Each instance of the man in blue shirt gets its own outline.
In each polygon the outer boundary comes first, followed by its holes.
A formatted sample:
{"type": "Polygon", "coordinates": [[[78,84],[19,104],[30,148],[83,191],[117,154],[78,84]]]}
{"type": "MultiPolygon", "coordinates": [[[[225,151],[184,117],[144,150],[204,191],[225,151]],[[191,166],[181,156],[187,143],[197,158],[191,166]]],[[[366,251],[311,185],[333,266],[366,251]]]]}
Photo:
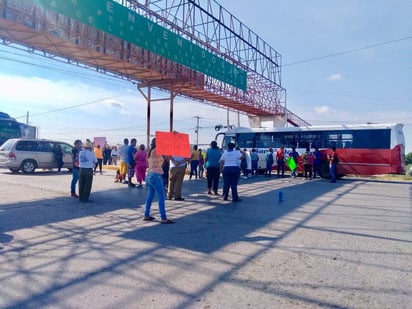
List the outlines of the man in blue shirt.
{"type": "Polygon", "coordinates": [[[132,179],[134,177],[135,169],[135,161],[134,156],[137,151],[136,146],[137,140],[134,138],[132,138],[130,142],[130,144],[127,151],[126,160],[128,168],[128,186],[131,187],[135,187],[135,184],[133,184],[132,179]]]}

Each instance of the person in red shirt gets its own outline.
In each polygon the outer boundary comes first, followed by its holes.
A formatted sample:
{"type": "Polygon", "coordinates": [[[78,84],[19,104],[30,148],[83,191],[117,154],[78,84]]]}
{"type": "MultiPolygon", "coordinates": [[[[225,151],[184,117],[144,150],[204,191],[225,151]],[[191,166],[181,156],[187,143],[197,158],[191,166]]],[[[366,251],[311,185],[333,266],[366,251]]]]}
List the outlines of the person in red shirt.
{"type": "Polygon", "coordinates": [[[281,146],[277,151],[276,153],[277,167],[277,176],[280,177],[280,171],[282,172],[281,177],[284,177],[285,165],[284,147],[285,146],[281,146]]]}

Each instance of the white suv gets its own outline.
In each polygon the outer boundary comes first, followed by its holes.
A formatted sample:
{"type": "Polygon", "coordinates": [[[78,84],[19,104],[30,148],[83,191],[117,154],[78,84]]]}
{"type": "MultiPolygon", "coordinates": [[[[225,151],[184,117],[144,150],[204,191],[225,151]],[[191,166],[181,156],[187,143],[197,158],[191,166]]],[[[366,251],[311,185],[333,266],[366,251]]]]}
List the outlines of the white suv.
{"type": "Polygon", "coordinates": [[[6,168],[15,173],[21,170],[24,173],[33,173],[38,168],[48,169],[57,168],[57,163],[54,157],[53,150],[55,145],[60,145],[64,154],[63,161],[64,163],[63,168],[68,168],[70,171],[72,167],[72,159],[71,155],[73,146],[67,143],[58,141],[41,139],[26,139],[19,138],[8,140],[0,146],[0,168],[6,168]]]}

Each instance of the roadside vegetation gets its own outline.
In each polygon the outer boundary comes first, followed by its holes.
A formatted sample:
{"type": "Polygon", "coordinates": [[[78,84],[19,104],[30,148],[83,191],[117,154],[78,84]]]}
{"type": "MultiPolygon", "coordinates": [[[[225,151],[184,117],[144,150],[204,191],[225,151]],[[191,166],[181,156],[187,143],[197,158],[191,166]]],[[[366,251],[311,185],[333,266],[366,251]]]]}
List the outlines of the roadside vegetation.
{"type": "Polygon", "coordinates": [[[405,168],[406,173],[405,176],[407,180],[412,180],[412,152],[411,152],[407,154],[405,158],[406,167],[405,168]]]}

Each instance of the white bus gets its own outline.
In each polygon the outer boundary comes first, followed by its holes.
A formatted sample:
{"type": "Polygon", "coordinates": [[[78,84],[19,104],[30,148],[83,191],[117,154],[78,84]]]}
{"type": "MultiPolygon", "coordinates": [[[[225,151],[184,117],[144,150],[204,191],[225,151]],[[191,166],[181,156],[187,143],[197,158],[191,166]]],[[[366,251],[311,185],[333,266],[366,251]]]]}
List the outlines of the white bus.
{"type": "MultiPolygon", "coordinates": [[[[284,146],[286,157],[291,151],[291,147],[295,146],[301,156],[308,146],[313,151],[315,147],[319,147],[323,155],[323,159],[321,171],[321,176],[326,178],[330,177],[327,159],[327,153],[332,146],[336,146],[339,159],[337,170],[338,175],[342,176],[347,174],[360,175],[399,174],[405,173],[405,140],[403,132],[403,124],[375,124],[339,125],[275,128],[270,129],[266,128],[254,129],[239,127],[217,134],[216,139],[225,150],[229,142],[234,142],[237,148],[250,150],[255,149],[259,155],[258,167],[261,172],[266,168],[265,155],[269,148],[273,148],[274,154],[279,147],[284,146]]],[[[303,172],[302,162],[298,162],[298,172],[303,172]]]]}

